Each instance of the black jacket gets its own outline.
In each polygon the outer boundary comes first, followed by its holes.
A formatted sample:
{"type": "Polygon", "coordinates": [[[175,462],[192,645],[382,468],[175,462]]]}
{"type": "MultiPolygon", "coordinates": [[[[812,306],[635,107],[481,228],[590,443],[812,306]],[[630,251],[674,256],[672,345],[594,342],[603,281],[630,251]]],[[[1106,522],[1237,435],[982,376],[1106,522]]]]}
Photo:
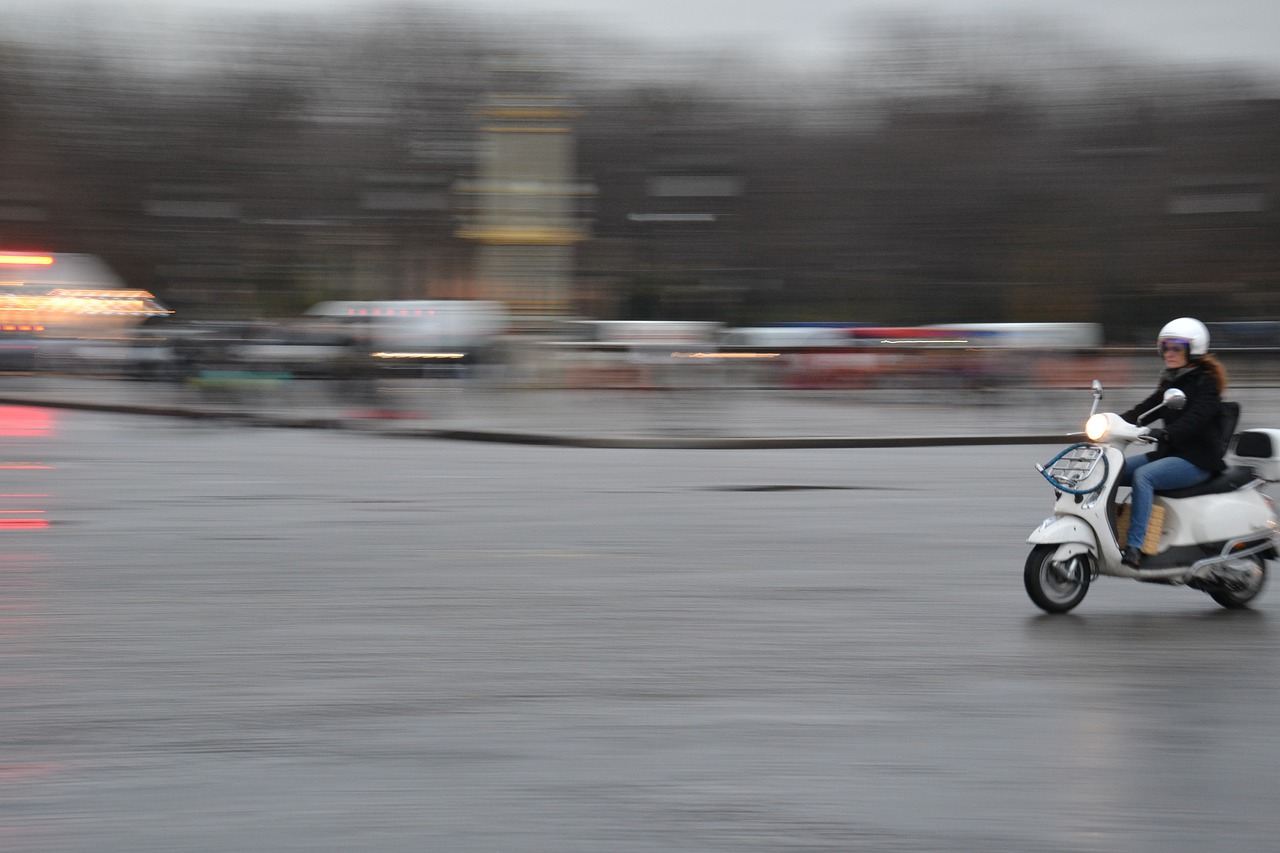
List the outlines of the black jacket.
{"type": "Polygon", "coordinates": [[[1223,458],[1227,446],[1221,437],[1223,408],[1216,380],[1203,366],[1197,365],[1193,369],[1173,380],[1162,379],[1155,392],[1132,409],[1121,414],[1122,419],[1137,424],[1139,416],[1161,404],[1165,391],[1175,386],[1187,395],[1187,405],[1180,411],[1170,411],[1162,408],[1148,422],[1163,419],[1168,439],[1159,442],[1153,458],[1172,456],[1180,457],[1208,471],[1219,472],[1226,468],[1223,458]]]}

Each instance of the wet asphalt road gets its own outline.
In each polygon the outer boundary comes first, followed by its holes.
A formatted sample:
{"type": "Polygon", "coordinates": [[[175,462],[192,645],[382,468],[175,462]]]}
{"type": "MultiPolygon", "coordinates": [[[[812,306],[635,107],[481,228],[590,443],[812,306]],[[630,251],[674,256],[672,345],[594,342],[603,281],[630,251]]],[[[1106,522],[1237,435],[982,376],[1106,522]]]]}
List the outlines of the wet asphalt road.
{"type": "Polygon", "coordinates": [[[341,433],[217,427],[159,419],[14,408],[0,411],[0,848],[9,851],[458,851],[1183,851],[1276,849],[1280,825],[1273,787],[1280,760],[1279,592],[1265,592],[1253,612],[1225,612],[1200,593],[1101,579],[1072,616],[1041,617],[1021,590],[1026,536],[1050,507],[1048,488],[1031,468],[1051,447],[759,451],[601,450],[458,443],[341,433]]]}

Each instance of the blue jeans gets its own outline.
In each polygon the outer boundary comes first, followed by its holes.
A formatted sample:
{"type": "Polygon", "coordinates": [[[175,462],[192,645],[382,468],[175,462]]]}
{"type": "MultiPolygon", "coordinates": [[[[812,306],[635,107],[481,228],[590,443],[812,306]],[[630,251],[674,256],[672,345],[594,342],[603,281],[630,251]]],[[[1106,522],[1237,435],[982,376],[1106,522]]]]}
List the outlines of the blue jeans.
{"type": "Polygon", "coordinates": [[[1132,486],[1130,523],[1127,536],[1126,546],[1140,549],[1145,537],[1151,513],[1155,491],[1183,488],[1204,483],[1211,478],[1212,472],[1205,470],[1182,458],[1173,456],[1152,460],[1150,453],[1126,458],[1124,467],[1119,480],[1119,485],[1132,486]]]}

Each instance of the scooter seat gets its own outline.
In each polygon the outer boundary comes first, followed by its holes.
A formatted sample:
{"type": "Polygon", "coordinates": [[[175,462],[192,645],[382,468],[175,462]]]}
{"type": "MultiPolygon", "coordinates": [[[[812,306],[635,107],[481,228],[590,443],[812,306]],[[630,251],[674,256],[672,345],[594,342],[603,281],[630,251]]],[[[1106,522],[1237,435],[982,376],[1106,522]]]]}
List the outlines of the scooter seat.
{"type": "Polygon", "coordinates": [[[1159,490],[1155,493],[1163,498],[1178,499],[1228,492],[1233,491],[1247,484],[1257,478],[1254,469],[1247,466],[1232,466],[1212,477],[1207,481],[1198,485],[1172,490],[1159,490]]]}

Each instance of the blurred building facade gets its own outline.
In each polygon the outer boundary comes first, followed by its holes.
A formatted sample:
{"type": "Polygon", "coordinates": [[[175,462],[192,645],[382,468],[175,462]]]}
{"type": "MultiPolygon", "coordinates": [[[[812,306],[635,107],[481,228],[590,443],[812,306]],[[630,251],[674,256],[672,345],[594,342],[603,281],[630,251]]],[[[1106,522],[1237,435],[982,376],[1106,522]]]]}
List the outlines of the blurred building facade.
{"type": "Polygon", "coordinates": [[[498,298],[519,314],[756,322],[825,319],[899,323],[1091,320],[1116,337],[1139,337],[1173,311],[1219,320],[1280,318],[1280,101],[1250,79],[1126,69],[1084,71],[1075,91],[1062,81],[952,76],[943,88],[910,77],[913,57],[887,54],[877,74],[833,76],[824,91],[789,100],[784,86],[762,95],[750,83],[669,77],[660,83],[602,79],[584,56],[564,67],[529,36],[521,49],[402,10],[408,18],[231,38],[224,54],[208,50],[196,70],[151,75],[88,46],[31,46],[0,30],[0,57],[0,249],[92,253],[185,317],[297,316],[309,304],[333,298],[498,298]],[[862,78],[892,81],[875,92],[856,88],[862,78]]]}

